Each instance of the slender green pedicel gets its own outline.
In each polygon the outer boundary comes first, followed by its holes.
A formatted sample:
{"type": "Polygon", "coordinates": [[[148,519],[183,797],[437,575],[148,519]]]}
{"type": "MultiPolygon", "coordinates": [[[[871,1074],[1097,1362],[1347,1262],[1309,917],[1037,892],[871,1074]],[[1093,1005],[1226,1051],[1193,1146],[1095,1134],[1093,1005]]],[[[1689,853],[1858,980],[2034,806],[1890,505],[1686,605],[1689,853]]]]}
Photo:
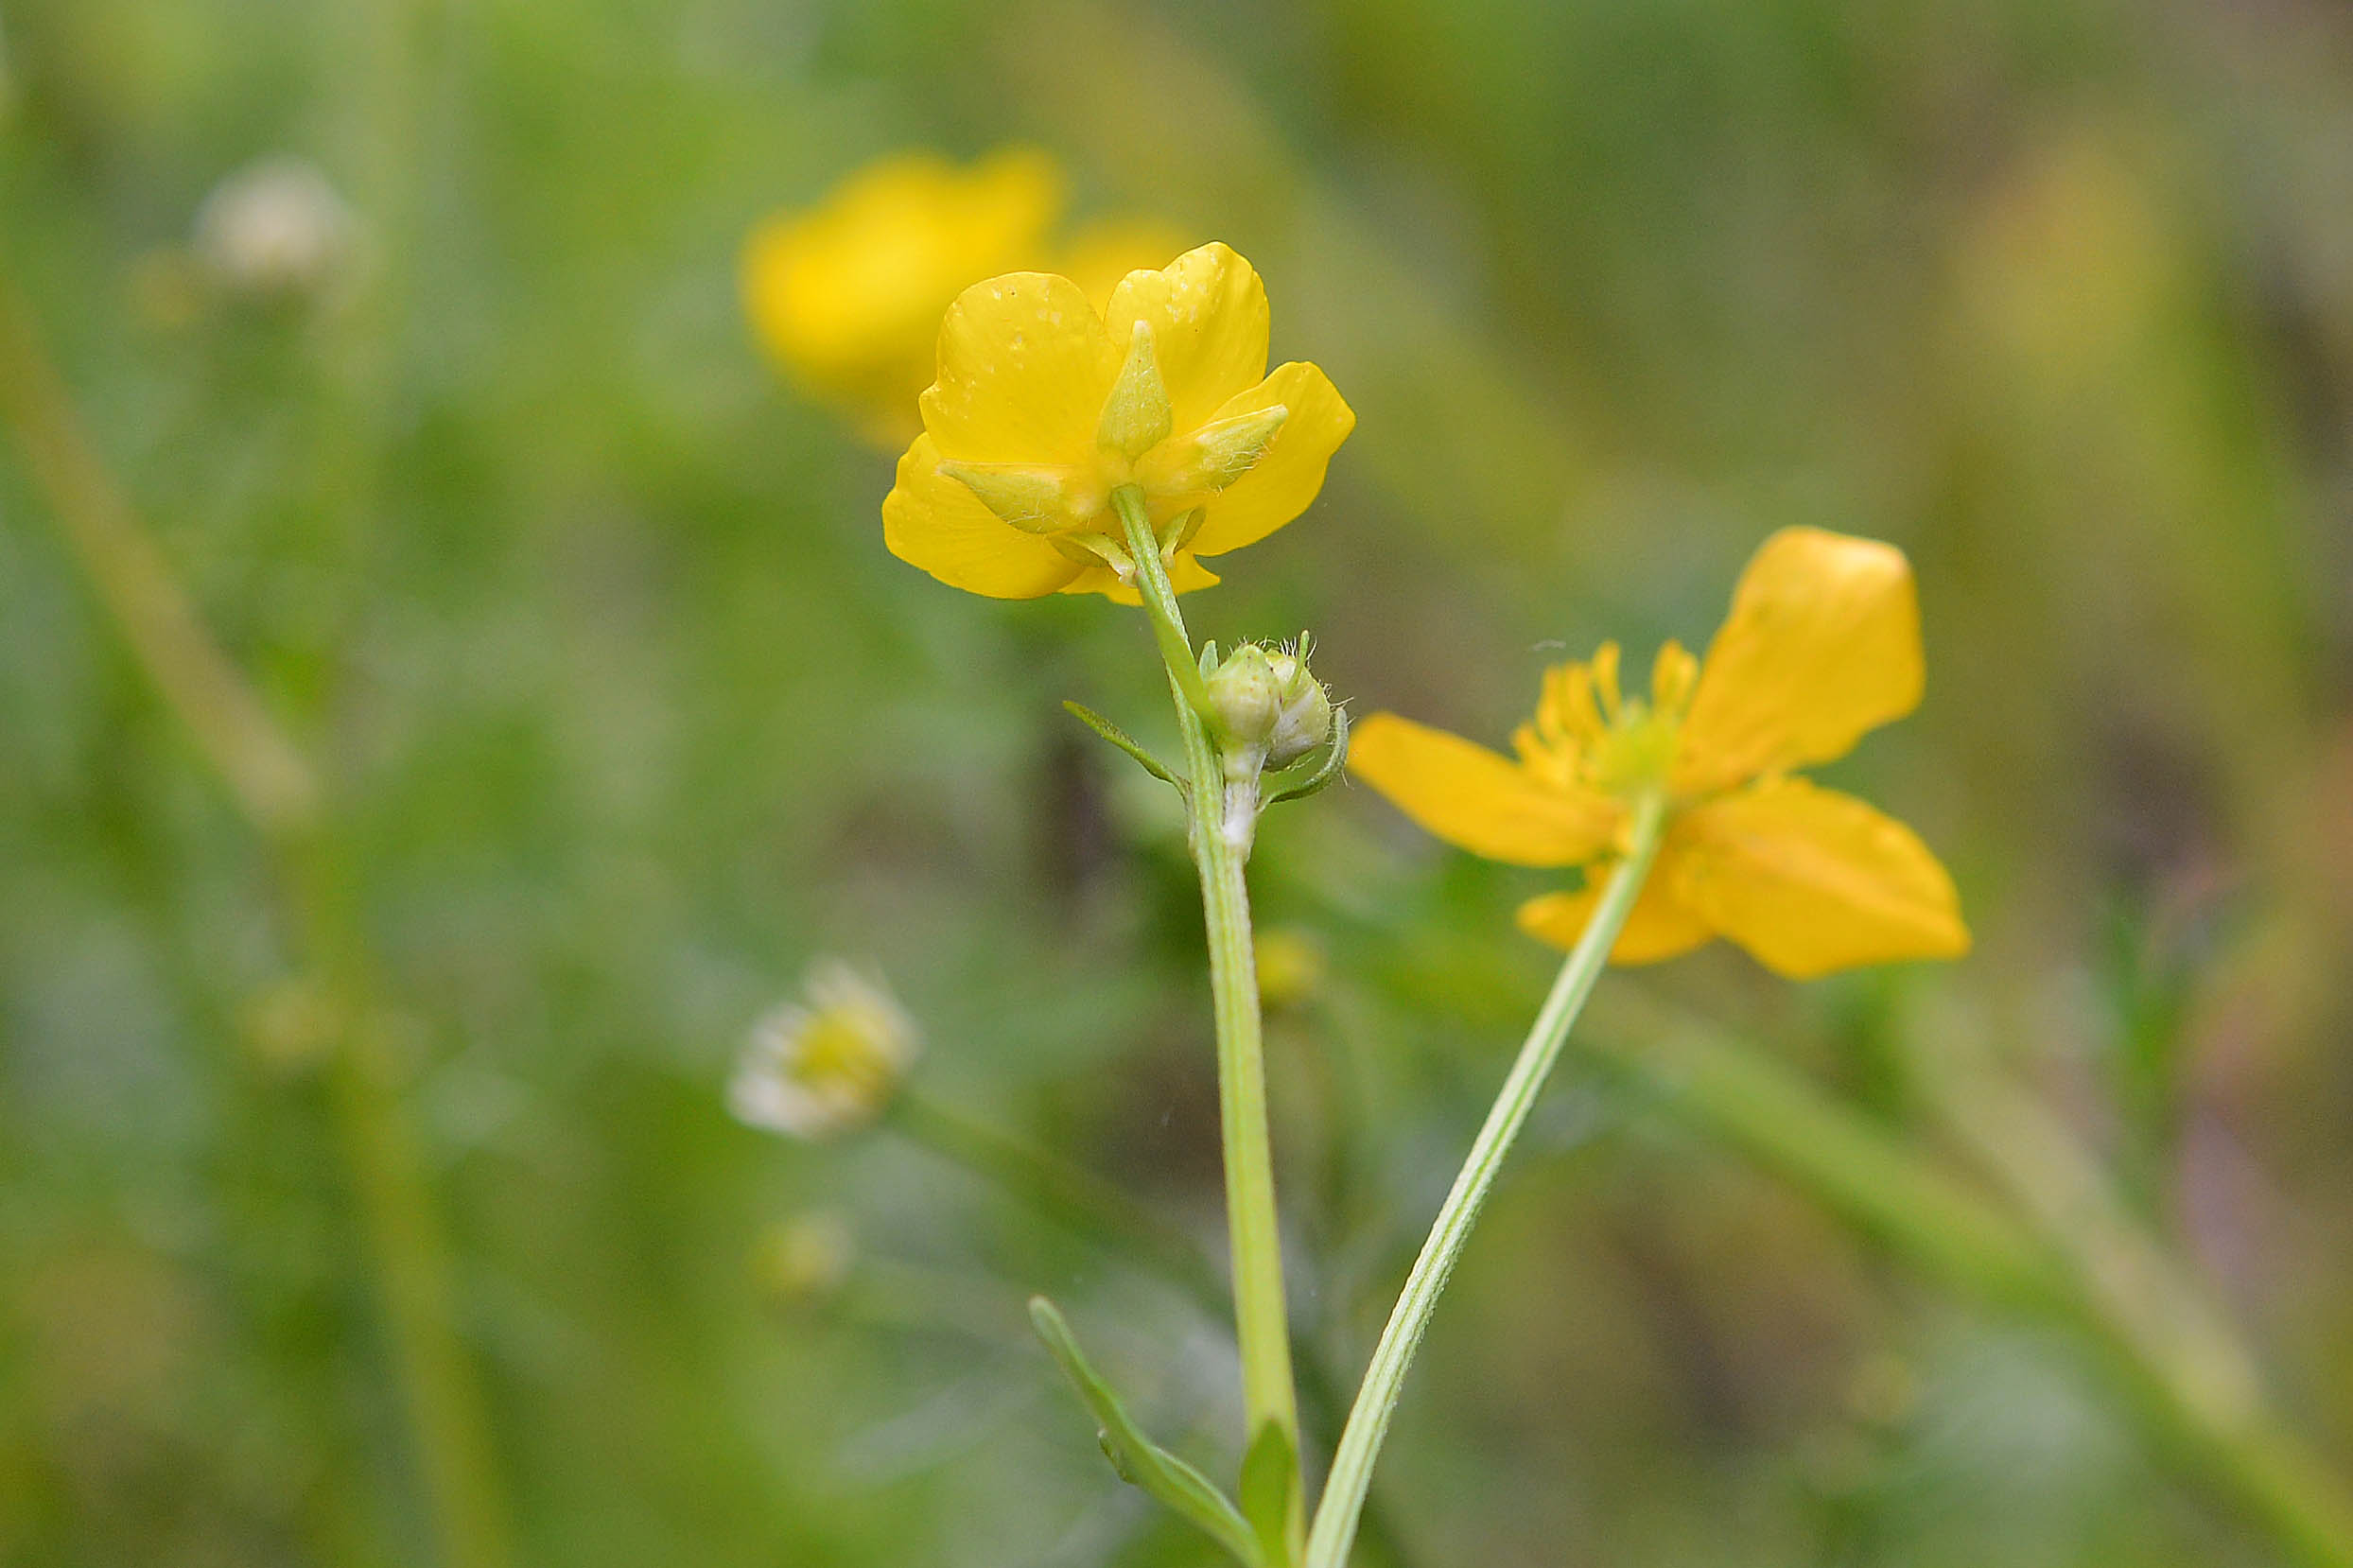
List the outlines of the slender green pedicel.
{"type": "Polygon", "coordinates": [[[1665,797],[1653,792],[1635,806],[1628,848],[1584,933],[1567,958],[1426,1240],[1381,1336],[1340,1440],[1307,1546],[1306,1568],[1343,1568],[1352,1544],[1369,1480],[1412,1359],[1490,1192],[1630,912],[1656,856],[1667,810],[1665,797]]]}

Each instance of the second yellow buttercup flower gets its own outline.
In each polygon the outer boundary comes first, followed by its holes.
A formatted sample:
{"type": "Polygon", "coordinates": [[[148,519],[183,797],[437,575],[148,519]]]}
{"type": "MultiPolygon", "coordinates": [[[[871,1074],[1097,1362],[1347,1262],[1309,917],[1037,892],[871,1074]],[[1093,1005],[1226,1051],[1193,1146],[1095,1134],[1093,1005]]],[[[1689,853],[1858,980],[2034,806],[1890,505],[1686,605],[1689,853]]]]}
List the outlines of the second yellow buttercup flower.
{"type": "Polygon", "coordinates": [[[1772,535],[1751,561],[1703,664],[1672,641],[1657,656],[1647,700],[1621,693],[1616,645],[1605,644],[1593,660],[1550,671],[1534,720],[1514,735],[1517,760],[1388,713],[1367,718],[1354,733],[1349,767],[1436,835],[1489,858],[1533,866],[1585,866],[1585,888],[1534,898],[1519,911],[1524,929],[1564,949],[1573,946],[1593,914],[1639,796],[1664,794],[1672,810],[1655,868],[1611,953],[1620,964],[1664,960],[1725,935],[1776,972],[1796,979],[1896,959],[1960,956],[1970,943],[1949,876],[1911,830],[1856,798],[1792,775],[1789,770],[1842,757],[1865,732],[1912,710],[1924,687],[1918,613],[1909,563],[1891,545],[1795,527],[1772,535]]]}
{"type": "Polygon", "coordinates": [[[902,458],[882,514],[892,552],[953,586],[1002,599],[1096,590],[1133,601],[1132,566],[1110,497],[1124,486],[1140,491],[1177,592],[1217,581],[1198,561],[1259,540],[1297,516],[1319,492],[1330,458],[1352,428],[1355,416],[1319,368],[1297,361],[1265,373],[1270,316],[1263,285],[1246,261],[1221,243],[1192,250],[1164,270],[1128,272],[1100,314],[1073,281],[1043,273],[1014,273],[968,287],[950,309],[939,337],[937,380],[920,400],[924,429],[902,458]]]}
{"type": "Polygon", "coordinates": [[[1068,182],[1056,161],[1037,148],[1006,148],[965,166],[922,150],[885,157],[856,171],[812,206],[777,214],[757,227],[743,250],[741,281],[745,305],[758,340],[805,389],[855,415],[863,433],[889,451],[901,449],[916,429],[916,398],[932,377],[938,322],[958,292],[977,280],[1026,268],[1048,268],[1075,278],[1100,306],[1129,269],[1157,264],[1182,249],[1183,237],[1166,223],[1137,218],[1098,218],[1056,241],[1068,182]]]}

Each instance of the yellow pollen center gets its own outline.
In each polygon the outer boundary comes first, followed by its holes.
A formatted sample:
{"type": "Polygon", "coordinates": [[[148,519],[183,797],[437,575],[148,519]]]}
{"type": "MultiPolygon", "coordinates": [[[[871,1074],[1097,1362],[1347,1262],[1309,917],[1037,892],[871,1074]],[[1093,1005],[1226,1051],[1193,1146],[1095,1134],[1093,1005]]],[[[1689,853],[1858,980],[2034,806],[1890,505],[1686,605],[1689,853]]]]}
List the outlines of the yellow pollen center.
{"type": "Polygon", "coordinates": [[[1680,722],[1679,715],[1652,712],[1646,702],[1636,699],[1627,702],[1619,715],[1590,750],[1583,763],[1588,781],[1607,793],[1621,794],[1663,782],[1672,762],[1680,722]]]}
{"type": "Polygon", "coordinates": [[[877,1042],[865,1021],[839,1011],[820,1011],[804,1027],[792,1074],[809,1088],[819,1090],[840,1090],[852,1097],[866,1098],[888,1087],[894,1072],[893,1065],[877,1042]]]}
{"type": "Polygon", "coordinates": [[[1697,681],[1698,661],[1677,643],[1663,646],[1654,666],[1649,699],[1623,697],[1618,681],[1619,652],[1615,643],[1604,643],[1590,662],[1559,666],[1547,672],[1535,718],[1514,736],[1523,766],[1554,788],[1628,797],[1663,786],[1675,762],[1681,724],[1697,681]]]}

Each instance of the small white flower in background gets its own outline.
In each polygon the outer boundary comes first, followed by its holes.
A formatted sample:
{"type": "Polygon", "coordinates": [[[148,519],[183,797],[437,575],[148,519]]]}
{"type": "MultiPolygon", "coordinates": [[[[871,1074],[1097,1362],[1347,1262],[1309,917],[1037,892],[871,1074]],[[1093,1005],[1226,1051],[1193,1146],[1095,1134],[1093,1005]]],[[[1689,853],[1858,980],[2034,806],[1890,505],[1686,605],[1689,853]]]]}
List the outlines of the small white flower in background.
{"type": "Polygon", "coordinates": [[[327,282],[348,253],[353,233],[349,211],[321,169],[306,159],[280,154],[258,161],[227,177],[205,200],[196,217],[193,248],[205,268],[221,283],[235,290],[263,297],[312,291],[327,282]]]}
{"type": "Polygon", "coordinates": [[[756,1024],[729,1089],[729,1109],[741,1122],[796,1138],[822,1139],[871,1121],[888,1103],[918,1052],[916,1026],[883,986],[836,959],[813,963],[805,983],[805,1002],[785,1002],[756,1024]]]}

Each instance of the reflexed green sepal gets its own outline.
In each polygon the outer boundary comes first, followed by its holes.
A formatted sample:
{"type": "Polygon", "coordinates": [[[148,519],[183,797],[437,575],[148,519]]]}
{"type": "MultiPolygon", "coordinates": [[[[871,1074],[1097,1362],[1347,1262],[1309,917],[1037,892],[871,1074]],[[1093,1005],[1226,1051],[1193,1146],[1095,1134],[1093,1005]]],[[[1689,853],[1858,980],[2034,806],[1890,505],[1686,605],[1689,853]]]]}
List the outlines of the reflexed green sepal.
{"type": "Polygon", "coordinates": [[[1141,320],[1134,323],[1127,357],[1105,405],[1098,427],[1098,444],[1133,461],[1168,438],[1174,418],[1169,395],[1158,364],[1150,326],[1141,320]]]}
{"type": "Polygon", "coordinates": [[[1289,409],[1279,405],[1212,422],[1156,450],[1139,464],[1139,476],[1151,489],[1165,495],[1211,496],[1229,487],[1258,465],[1287,421],[1289,409]]]}
{"type": "Polygon", "coordinates": [[[1084,521],[1091,510],[1084,495],[1084,477],[1071,469],[1054,466],[941,461],[937,472],[964,485],[998,518],[1015,528],[1033,533],[1051,533],[1068,530],[1084,521]]]}

